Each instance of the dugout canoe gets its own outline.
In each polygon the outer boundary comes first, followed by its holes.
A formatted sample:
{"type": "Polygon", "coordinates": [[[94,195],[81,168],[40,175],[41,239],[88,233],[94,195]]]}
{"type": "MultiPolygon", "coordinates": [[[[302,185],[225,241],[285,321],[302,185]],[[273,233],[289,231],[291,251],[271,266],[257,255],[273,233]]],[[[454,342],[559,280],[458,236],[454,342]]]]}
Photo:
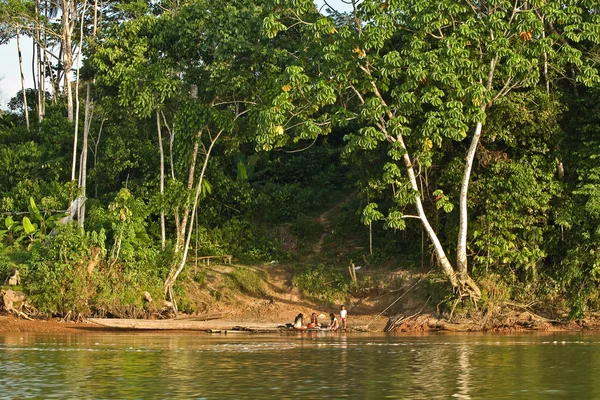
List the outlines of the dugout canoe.
{"type": "Polygon", "coordinates": [[[279,327],[276,323],[245,322],[222,320],[197,321],[193,320],[177,320],[173,319],[161,320],[123,319],[109,318],[89,318],[88,321],[101,326],[112,329],[127,330],[186,330],[212,332],[218,331],[221,332],[227,331],[242,332],[259,332],[263,333],[274,332],[279,332],[279,327]]]}

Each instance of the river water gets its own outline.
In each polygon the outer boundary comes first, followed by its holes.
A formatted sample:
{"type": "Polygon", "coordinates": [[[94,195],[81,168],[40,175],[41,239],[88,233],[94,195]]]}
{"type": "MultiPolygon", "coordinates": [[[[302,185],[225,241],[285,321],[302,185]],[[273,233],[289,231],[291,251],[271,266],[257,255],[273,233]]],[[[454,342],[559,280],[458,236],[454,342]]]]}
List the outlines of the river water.
{"type": "Polygon", "coordinates": [[[48,398],[121,399],[289,399],[347,398],[358,399],[439,399],[456,398],[463,399],[542,398],[563,399],[600,398],[600,335],[580,333],[499,335],[489,334],[433,334],[418,336],[375,334],[311,333],[256,335],[246,334],[212,335],[200,333],[113,333],[84,332],[75,334],[0,333],[0,399],[48,398]]]}

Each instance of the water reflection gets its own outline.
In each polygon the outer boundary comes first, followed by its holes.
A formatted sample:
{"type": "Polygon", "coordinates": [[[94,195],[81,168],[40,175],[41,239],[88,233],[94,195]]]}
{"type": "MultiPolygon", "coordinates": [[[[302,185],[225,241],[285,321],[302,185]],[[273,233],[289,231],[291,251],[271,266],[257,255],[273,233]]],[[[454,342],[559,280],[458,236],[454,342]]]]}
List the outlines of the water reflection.
{"type": "Polygon", "coordinates": [[[458,347],[458,372],[459,370],[457,385],[458,392],[452,396],[453,397],[466,400],[472,398],[469,394],[470,368],[470,361],[471,351],[469,346],[465,343],[461,343],[458,347]]]}
{"type": "Polygon", "coordinates": [[[0,335],[0,398],[202,398],[211,399],[234,398],[355,398],[359,399],[404,398],[428,399],[453,397],[461,399],[492,398],[600,398],[599,364],[600,337],[595,335],[511,336],[489,335],[447,335],[391,336],[380,334],[312,333],[254,336],[213,336],[202,334],[135,334],[97,333],[41,335],[20,333],[0,335]]]}

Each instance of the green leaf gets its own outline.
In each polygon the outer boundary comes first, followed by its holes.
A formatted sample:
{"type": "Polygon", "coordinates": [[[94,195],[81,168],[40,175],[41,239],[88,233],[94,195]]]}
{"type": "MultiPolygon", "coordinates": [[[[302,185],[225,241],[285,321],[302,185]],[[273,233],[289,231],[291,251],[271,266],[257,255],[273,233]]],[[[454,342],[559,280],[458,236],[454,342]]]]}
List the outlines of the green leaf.
{"type": "Polygon", "coordinates": [[[23,228],[25,232],[27,235],[31,235],[36,231],[36,227],[33,225],[28,217],[24,217],[22,222],[23,228]]]}
{"type": "Polygon", "coordinates": [[[15,221],[11,218],[13,217],[7,216],[5,220],[5,227],[10,230],[11,228],[15,223],[15,221]]]}
{"type": "Polygon", "coordinates": [[[30,215],[33,217],[38,221],[41,222],[43,221],[43,217],[40,212],[34,201],[33,197],[30,197],[29,202],[29,207],[28,207],[30,215]]]}
{"type": "Polygon", "coordinates": [[[237,181],[246,181],[248,178],[245,164],[242,162],[238,162],[237,167],[237,181]]]}

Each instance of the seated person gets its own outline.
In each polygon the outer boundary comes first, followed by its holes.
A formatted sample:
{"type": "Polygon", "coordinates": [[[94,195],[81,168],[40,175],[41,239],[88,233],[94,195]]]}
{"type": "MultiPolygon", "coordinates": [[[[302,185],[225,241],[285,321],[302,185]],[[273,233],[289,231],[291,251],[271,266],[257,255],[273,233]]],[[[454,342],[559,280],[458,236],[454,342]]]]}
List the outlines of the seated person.
{"type": "Polygon", "coordinates": [[[294,323],[294,328],[297,329],[305,329],[306,327],[304,326],[303,315],[301,312],[298,316],[296,316],[294,323]]]}
{"type": "Polygon", "coordinates": [[[319,328],[320,326],[320,325],[318,321],[318,317],[316,313],[312,313],[311,317],[310,322],[308,325],[308,328],[319,328]]]}
{"type": "Polygon", "coordinates": [[[339,328],[338,321],[335,315],[336,314],[330,313],[331,322],[329,326],[329,329],[332,330],[336,330],[339,328]]]}

